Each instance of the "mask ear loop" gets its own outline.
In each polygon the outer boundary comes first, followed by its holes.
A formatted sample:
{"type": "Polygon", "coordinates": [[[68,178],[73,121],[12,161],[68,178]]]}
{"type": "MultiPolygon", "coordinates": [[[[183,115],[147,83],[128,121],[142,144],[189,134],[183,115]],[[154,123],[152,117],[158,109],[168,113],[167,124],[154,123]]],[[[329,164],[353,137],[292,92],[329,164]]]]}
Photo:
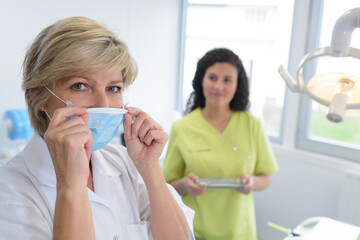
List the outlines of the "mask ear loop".
{"type": "Polygon", "coordinates": [[[60,98],[48,88],[49,87],[44,86],[49,92],[59,100],[62,102],[67,105],[67,102],[66,102],[60,98]]]}
{"type": "Polygon", "coordinates": [[[74,106],[74,103],[73,105],[70,101],[66,101],[66,102],[60,98],[53,92],[48,88],[49,87],[44,86],[49,92],[59,100],[65,104],[67,105],[65,106],[74,106]]]}
{"type": "MultiPolygon", "coordinates": [[[[67,105],[65,106],[74,106],[74,104],[70,103],[72,102],[66,101],[66,102],[60,98],[53,92],[48,88],[49,87],[44,86],[49,92],[59,100],[65,104],[67,105]]],[[[44,110],[44,106],[43,109],[45,113],[51,122],[51,120],[52,120],[47,111],[44,110]]]]}
{"type": "Polygon", "coordinates": [[[51,120],[52,120],[47,112],[48,111],[44,111],[47,116],[51,122],[51,120]]]}
{"type": "Polygon", "coordinates": [[[45,109],[45,107],[42,107],[41,110],[42,111],[46,114],[50,121],[53,120],[51,118],[45,109]]]}

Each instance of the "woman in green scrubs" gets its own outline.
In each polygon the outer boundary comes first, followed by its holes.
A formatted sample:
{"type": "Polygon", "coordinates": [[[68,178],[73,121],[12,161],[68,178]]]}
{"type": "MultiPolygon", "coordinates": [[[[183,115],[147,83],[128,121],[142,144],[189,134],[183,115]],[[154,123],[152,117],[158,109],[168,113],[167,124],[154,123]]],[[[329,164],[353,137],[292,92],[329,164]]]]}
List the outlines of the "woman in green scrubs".
{"type": "Polygon", "coordinates": [[[254,202],[252,192],[266,189],[271,183],[270,175],[278,170],[277,164],[267,138],[263,130],[260,120],[251,115],[247,110],[249,105],[249,85],[245,70],[239,57],[229,49],[222,48],[210,50],[198,62],[196,72],[192,83],[194,90],[189,99],[187,108],[189,113],[173,124],[163,170],[165,178],[182,196],[184,203],[195,210],[194,231],[197,239],[206,240],[237,240],[241,239],[252,240],[257,240],[254,202]],[[197,184],[197,178],[240,178],[244,186],[240,188],[208,188],[197,184]]]}

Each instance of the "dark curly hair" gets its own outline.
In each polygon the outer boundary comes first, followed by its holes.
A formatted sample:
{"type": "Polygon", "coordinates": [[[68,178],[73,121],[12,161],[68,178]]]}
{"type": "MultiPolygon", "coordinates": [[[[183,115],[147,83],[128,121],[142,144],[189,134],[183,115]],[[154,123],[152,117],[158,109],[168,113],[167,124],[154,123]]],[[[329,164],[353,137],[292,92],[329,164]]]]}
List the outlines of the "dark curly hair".
{"type": "Polygon", "coordinates": [[[205,108],[205,97],[203,91],[202,82],[207,68],[219,62],[223,62],[228,63],[236,67],[238,74],[237,88],[234,96],[230,104],[230,109],[233,111],[238,111],[247,110],[250,104],[249,101],[249,87],[248,78],[242,63],[239,57],[232,51],[228,49],[224,48],[216,48],[209,51],[199,60],[197,64],[197,68],[192,84],[194,90],[191,94],[187,102],[186,109],[186,113],[189,113],[198,107],[205,108]]]}

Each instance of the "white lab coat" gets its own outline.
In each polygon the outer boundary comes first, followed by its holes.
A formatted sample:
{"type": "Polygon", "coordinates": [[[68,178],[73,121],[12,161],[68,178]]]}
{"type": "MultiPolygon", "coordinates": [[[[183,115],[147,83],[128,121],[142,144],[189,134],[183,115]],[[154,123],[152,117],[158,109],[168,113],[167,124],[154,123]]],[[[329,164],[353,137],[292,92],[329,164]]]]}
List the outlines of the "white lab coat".
{"type": "MultiPolygon", "coordinates": [[[[36,132],[23,151],[17,155],[4,166],[0,168],[0,239],[34,239],[38,240],[47,239],[52,239],[54,211],[56,196],[56,177],[51,158],[44,140],[36,132]]],[[[109,144],[103,149],[93,152],[92,156],[94,187],[94,192],[88,189],[88,194],[91,205],[96,239],[117,240],[140,240],[153,239],[150,226],[150,206],[146,187],[141,177],[123,146],[109,144]]],[[[170,190],[185,214],[189,228],[193,236],[193,223],[194,212],[182,203],[181,196],[168,184],[170,190]]]]}

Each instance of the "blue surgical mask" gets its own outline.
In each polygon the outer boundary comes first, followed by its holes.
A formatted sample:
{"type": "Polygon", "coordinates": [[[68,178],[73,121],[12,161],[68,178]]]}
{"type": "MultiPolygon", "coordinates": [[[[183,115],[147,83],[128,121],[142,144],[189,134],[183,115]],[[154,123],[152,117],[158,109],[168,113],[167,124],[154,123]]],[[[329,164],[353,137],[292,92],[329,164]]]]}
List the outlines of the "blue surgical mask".
{"type": "MultiPolygon", "coordinates": [[[[114,138],[117,133],[119,128],[122,123],[124,118],[124,114],[126,114],[127,110],[119,108],[88,108],[87,112],[89,116],[88,126],[91,131],[93,140],[93,144],[92,151],[95,151],[104,147],[114,138]]],[[[46,87],[47,90],[57,98],[68,106],[75,106],[71,102],[67,101],[66,102],[54,94],[51,90],[46,87]]],[[[66,120],[69,120],[77,116],[68,117],[66,120]]]]}
{"type": "Polygon", "coordinates": [[[87,111],[89,118],[88,126],[91,131],[93,139],[93,144],[92,151],[95,151],[104,147],[114,138],[117,133],[119,128],[122,123],[124,118],[124,114],[126,114],[128,110],[117,108],[88,108],[87,111]]]}

